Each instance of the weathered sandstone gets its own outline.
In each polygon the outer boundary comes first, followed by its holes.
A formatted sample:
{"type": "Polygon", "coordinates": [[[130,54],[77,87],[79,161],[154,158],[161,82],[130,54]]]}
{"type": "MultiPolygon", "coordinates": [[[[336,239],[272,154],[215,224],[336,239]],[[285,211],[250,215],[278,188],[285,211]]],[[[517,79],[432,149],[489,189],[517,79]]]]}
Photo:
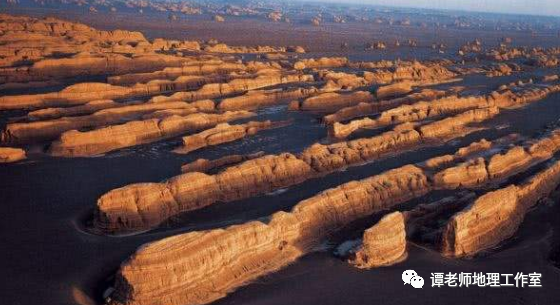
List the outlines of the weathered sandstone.
{"type": "Polygon", "coordinates": [[[405,219],[402,213],[398,212],[394,212],[385,216],[377,223],[372,227],[368,229],[364,232],[362,244],[355,252],[352,258],[350,258],[349,262],[359,268],[367,269],[390,265],[403,260],[406,256],[406,240],[405,219]]]}
{"type": "Polygon", "coordinates": [[[11,163],[19,161],[26,159],[26,153],[23,149],[6,147],[0,147],[0,163],[11,163]]]}
{"type": "Polygon", "coordinates": [[[75,130],[64,132],[57,141],[53,142],[48,152],[54,156],[74,157],[98,155],[119,149],[129,147],[150,143],[178,136],[188,132],[192,132],[215,126],[218,123],[251,117],[253,113],[242,111],[238,112],[228,112],[221,114],[216,114],[196,113],[185,116],[173,116],[160,119],[150,119],[142,121],[134,121],[119,125],[115,125],[90,131],[82,132],[75,130]]]}
{"type": "Polygon", "coordinates": [[[235,97],[223,99],[218,105],[218,109],[226,111],[239,110],[251,110],[274,105],[296,99],[305,98],[318,92],[318,90],[314,88],[305,89],[303,88],[296,88],[298,89],[286,90],[276,90],[254,91],[250,91],[243,95],[235,97]]]}
{"type": "Polygon", "coordinates": [[[442,137],[456,138],[469,131],[466,125],[491,118],[497,114],[496,108],[469,111],[454,118],[448,118],[444,125],[437,121],[420,127],[404,125],[374,137],[327,145],[315,144],[303,151],[300,155],[284,154],[276,156],[268,156],[245,162],[240,165],[228,168],[222,172],[212,176],[199,177],[200,188],[207,192],[189,191],[195,185],[173,186],[181,181],[190,181],[193,179],[184,175],[176,177],[166,183],[135,184],[111,191],[98,200],[94,226],[106,232],[132,231],[156,226],[174,214],[200,208],[218,201],[230,201],[300,183],[306,180],[351,166],[359,165],[385,156],[421,146],[441,142],[442,137]],[[168,199],[148,194],[160,194],[162,190],[173,195],[168,199]],[[429,128],[434,123],[438,128],[429,128]],[[142,198],[137,198],[138,194],[144,194],[142,198]],[[450,132],[444,136],[442,133],[446,131],[450,132]]]}
{"type": "Polygon", "coordinates": [[[252,90],[283,84],[305,82],[310,82],[314,80],[313,75],[303,75],[295,74],[283,75],[276,73],[271,74],[260,75],[254,78],[235,79],[227,83],[206,84],[200,89],[195,91],[181,92],[176,93],[170,96],[156,96],[150,100],[157,102],[168,101],[193,101],[202,99],[217,98],[240,93],[252,90]]]}
{"type": "Polygon", "coordinates": [[[301,104],[299,108],[302,110],[311,111],[329,111],[333,112],[342,108],[356,105],[362,103],[369,103],[374,102],[375,98],[370,92],[364,91],[357,91],[352,93],[347,94],[333,93],[325,93],[305,99],[301,104]]]}
{"type": "Polygon", "coordinates": [[[472,256],[484,250],[490,249],[512,236],[517,230],[529,209],[551,193],[560,183],[560,162],[557,161],[549,167],[519,185],[511,185],[496,191],[490,192],[476,199],[474,203],[452,217],[442,234],[441,247],[443,254],[447,256],[459,257],[472,256]]]}
{"type": "Polygon", "coordinates": [[[188,233],[172,237],[146,245],[137,251],[132,258],[121,266],[115,284],[115,291],[110,298],[109,304],[204,304],[225,296],[230,291],[260,276],[267,274],[285,266],[305,254],[311,251],[332,233],[360,218],[367,216],[426,193],[429,189],[426,178],[420,170],[412,165],[369,178],[345,184],[298,203],[289,213],[279,212],[273,215],[266,223],[255,221],[222,229],[188,233]]]}
{"type": "Polygon", "coordinates": [[[333,57],[331,58],[325,57],[318,59],[304,59],[299,61],[294,64],[294,69],[299,70],[309,69],[314,68],[332,68],[343,67],[348,64],[348,59],[343,57],[333,57]]]}
{"type": "Polygon", "coordinates": [[[213,128],[205,130],[199,133],[183,137],[183,146],[174,150],[174,152],[184,154],[209,146],[213,146],[238,140],[248,136],[254,135],[260,131],[285,126],[289,122],[273,122],[269,120],[261,122],[257,121],[252,121],[244,124],[232,125],[225,123],[218,124],[213,128]]]}
{"type": "MultiPolygon", "coordinates": [[[[180,109],[190,114],[204,111],[206,112],[214,110],[214,104],[210,101],[199,101],[194,103],[176,102],[148,103],[124,105],[106,108],[89,115],[82,116],[64,117],[57,119],[41,121],[13,123],[8,124],[2,134],[2,141],[21,144],[44,141],[53,140],[66,131],[100,127],[124,122],[141,118],[143,115],[160,110],[176,109],[180,109]]],[[[68,114],[68,112],[76,111],[75,107],[57,111],[68,114]]],[[[91,110],[91,106],[85,109],[91,110]]],[[[77,111],[83,111],[83,108],[77,111]]]]}
{"type": "MultiPolygon", "coordinates": [[[[278,212],[262,222],[252,222],[227,228],[187,233],[168,238],[144,246],[122,265],[115,282],[115,292],[109,300],[109,304],[161,304],[162,297],[166,304],[204,304],[225,296],[230,291],[260,276],[276,271],[305,254],[313,251],[333,233],[347,227],[356,221],[394,207],[398,204],[423,196],[435,189],[430,171],[414,165],[407,165],[362,180],[349,182],[300,202],[289,212],[278,212]],[[230,268],[221,268],[226,263],[230,268]]],[[[405,225],[418,228],[427,219],[438,218],[468,203],[473,193],[465,193],[456,198],[460,203],[451,202],[448,198],[433,204],[420,206],[405,215],[394,213],[384,219],[365,234],[366,239],[358,262],[371,266],[386,265],[401,257],[406,248],[405,225]],[[377,246],[365,248],[368,244],[377,246]]],[[[487,236],[488,230],[462,232],[478,225],[478,220],[470,225],[457,226],[455,221],[450,222],[455,231],[446,228],[445,240],[456,243],[457,239],[448,236],[457,231],[476,244],[484,236],[490,239],[504,228],[509,228],[502,223],[517,219],[518,213],[509,213],[510,209],[489,200],[487,206],[491,216],[497,210],[504,211],[496,217],[489,217],[488,225],[482,226],[492,228],[487,236]]],[[[560,162],[556,162],[554,166],[540,173],[517,189],[521,203],[527,209],[560,182],[560,162]]],[[[496,142],[480,141],[459,150],[452,158],[476,157],[495,145],[503,146],[516,138],[509,137],[496,142]]],[[[507,202],[513,198],[510,188],[496,193],[496,200],[507,202]]],[[[419,165],[434,168],[448,165],[444,162],[428,161],[419,165]]],[[[467,208],[469,212],[480,205],[479,200],[467,208]]],[[[146,198],[141,191],[134,191],[139,200],[146,198]]],[[[174,193],[178,188],[168,185],[166,189],[174,193]]],[[[472,215],[471,222],[478,218],[472,215]]],[[[536,142],[547,141],[543,138],[536,142]]],[[[182,179],[193,179],[189,176],[182,179]]]]}
{"type": "Polygon", "coordinates": [[[430,101],[444,96],[448,94],[446,91],[429,89],[425,89],[419,92],[410,94],[406,96],[388,100],[383,100],[371,103],[360,103],[357,105],[343,108],[332,114],[324,116],[323,122],[327,124],[348,120],[358,117],[366,116],[390,109],[401,105],[410,104],[420,101],[430,101]]]}
{"type": "Polygon", "coordinates": [[[203,159],[198,159],[194,161],[183,165],[181,168],[182,173],[198,172],[205,173],[218,168],[230,165],[238,164],[245,161],[255,159],[264,156],[264,152],[257,152],[257,153],[245,155],[232,155],[213,160],[203,159]]]}

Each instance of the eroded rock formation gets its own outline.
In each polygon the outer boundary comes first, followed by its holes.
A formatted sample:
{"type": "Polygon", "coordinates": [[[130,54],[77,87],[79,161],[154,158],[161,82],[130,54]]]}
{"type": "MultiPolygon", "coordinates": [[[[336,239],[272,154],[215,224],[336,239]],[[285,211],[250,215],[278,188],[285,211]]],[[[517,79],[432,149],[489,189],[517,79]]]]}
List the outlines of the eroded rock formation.
{"type": "Polygon", "coordinates": [[[264,152],[257,152],[257,153],[245,155],[232,155],[213,160],[203,159],[198,159],[192,162],[185,164],[181,167],[181,172],[186,173],[195,172],[206,173],[212,170],[226,166],[237,164],[249,160],[255,159],[264,156],[264,152]]]}
{"type": "Polygon", "coordinates": [[[147,304],[205,304],[222,297],[233,288],[238,287],[258,277],[283,267],[310,251],[332,232],[360,218],[426,193],[429,189],[425,175],[415,166],[406,166],[363,180],[345,184],[298,203],[289,213],[283,212],[275,213],[266,223],[256,221],[221,229],[188,233],[165,239],[145,246],[138,250],[131,259],[121,266],[115,284],[115,291],[110,298],[109,304],[147,304]]]}
{"type": "Polygon", "coordinates": [[[56,119],[40,121],[13,123],[8,124],[2,134],[3,141],[11,143],[23,144],[50,140],[54,140],[66,131],[100,127],[124,122],[141,118],[143,115],[163,110],[167,110],[176,109],[181,110],[183,115],[192,114],[200,112],[209,112],[214,110],[214,105],[213,101],[204,100],[191,103],[177,102],[146,103],[125,105],[120,105],[113,102],[105,102],[89,104],[74,107],[57,109],[47,109],[43,111],[32,112],[30,116],[48,116],[67,115],[87,112],[97,108],[103,108],[89,115],[64,117],[56,119]]]}
{"type": "Polygon", "coordinates": [[[205,130],[199,133],[183,137],[183,146],[174,150],[174,152],[184,154],[206,147],[235,141],[244,138],[244,137],[253,135],[260,131],[284,126],[290,123],[288,122],[273,122],[269,120],[261,122],[253,121],[244,124],[232,125],[226,123],[222,123],[213,128],[205,130]]]}
{"type": "Polygon", "coordinates": [[[6,147],[0,147],[0,163],[11,163],[19,161],[26,159],[26,153],[23,149],[6,147]]]}
{"type": "Polygon", "coordinates": [[[517,230],[529,209],[553,191],[560,183],[560,162],[557,161],[531,178],[519,185],[511,185],[495,191],[490,192],[478,198],[464,210],[454,215],[446,226],[442,236],[441,245],[443,254],[447,256],[459,257],[472,256],[484,250],[490,249],[512,236],[517,230]]]}
{"type": "Polygon", "coordinates": [[[394,212],[385,216],[377,223],[372,227],[368,229],[364,232],[362,243],[360,247],[356,249],[354,255],[349,261],[353,265],[359,268],[367,269],[390,265],[398,262],[406,258],[407,248],[405,224],[405,219],[402,213],[398,212],[394,212]]]}
{"type": "Polygon", "coordinates": [[[385,156],[390,153],[396,153],[424,145],[439,143],[446,138],[455,138],[473,130],[466,125],[490,119],[497,114],[497,108],[487,108],[468,111],[455,117],[421,126],[403,125],[378,136],[328,145],[316,144],[306,149],[298,156],[291,154],[283,154],[275,156],[267,156],[232,167],[212,176],[196,174],[197,184],[181,185],[182,181],[191,181],[196,180],[188,174],[176,177],[165,183],[137,184],[114,190],[101,197],[98,202],[95,217],[95,227],[108,232],[113,232],[146,229],[157,225],[174,214],[200,208],[218,201],[230,201],[300,183],[310,178],[348,167],[362,164],[385,156]],[[169,194],[169,198],[148,195],[148,194],[169,194]],[[205,193],[199,193],[198,189],[205,189],[205,193]]]}
{"type": "Polygon", "coordinates": [[[218,123],[251,117],[254,113],[243,111],[237,112],[226,112],[222,114],[216,114],[196,113],[185,116],[172,116],[161,119],[154,118],[141,121],[133,121],[120,125],[114,125],[90,131],[82,132],[76,130],[68,131],[62,134],[58,140],[52,143],[49,152],[52,156],[74,157],[98,155],[126,147],[130,147],[162,140],[172,138],[188,132],[192,132],[215,126],[218,123]]]}

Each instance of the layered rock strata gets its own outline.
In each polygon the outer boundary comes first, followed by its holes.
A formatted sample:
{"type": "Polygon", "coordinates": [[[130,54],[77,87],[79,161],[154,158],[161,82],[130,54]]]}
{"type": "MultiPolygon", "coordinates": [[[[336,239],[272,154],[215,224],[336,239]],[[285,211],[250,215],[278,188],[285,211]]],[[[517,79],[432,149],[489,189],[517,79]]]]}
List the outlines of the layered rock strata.
{"type": "Polygon", "coordinates": [[[429,89],[425,89],[419,92],[410,94],[404,97],[387,100],[383,100],[371,103],[360,103],[356,105],[343,108],[333,113],[323,117],[323,122],[327,124],[332,124],[336,122],[344,121],[359,117],[370,115],[403,105],[410,104],[420,101],[430,101],[444,96],[448,94],[446,91],[429,89]]]}
{"type": "Polygon", "coordinates": [[[114,232],[143,229],[155,226],[174,214],[200,208],[218,201],[230,201],[300,183],[311,178],[348,167],[362,164],[383,157],[390,153],[395,153],[425,145],[441,143],[443,137],[454,138],[472,131],[467,125],[492,118],[498,113],[496,108],[489,108],[470,111],[448,119],[420,126],[404,125],[375,137],[327,145],[316,144],[303,151],[300,155],[284,154],[259,158],[227,169],[213,176],[196,173],[178,176],[164,183],[137,184],[114,190],[101,197],[98,202],[94,220],[96,228],[109,232],[114,232]],[[169,198],[148,195],[162,192],[169,194],[169,198]],[[196,185],[192,183],[182,185],[183,181],[197,181],[196,185]]]}
{"type": "MultiPolygon", "coordinates": [[[[444,115],[450,115],[471,109],[475,109],[491,107],[508,108],[522,106],[525,104],[540,100],[553,93],[560,92],[560,85],[554,84],[538,84],[534,85],[526,84],[520,87],[515,86],[491,93],[491,94],[479,96],[476,95],[463,97],[456,95],[445,97],[430,101],[421,101],[410,105],[406,104],[382,112],[374,119],[368,117],[361,119],[351,121],[345,124],[335,122],[329,126],[329,134],[334,137],[339,138],[345,138],[357,130],[364,128],[376,128],[400,123],[417,121],[437,117],[444,115]]],[[[371,110],[372,106],[361,107],[366,111],[371,110]]]]}
{"type": "MultiPolygon", "coordinates": [[[[406,165],[362,180],[349,182],[300,202],[289,212],[277,212],[267,220],[251,222],[226,228],[182,234],[143,246],[121,266],[115,281],[115,292],[109,300],[109,304],[205,304],[224,296],[230,291],[258,277],[275,271],[305,254],[316,250],[331,234],[349,226],[356,221],[394,207],[415,198],[419,198],[437,188],[432,177],[433,172],[450,165],[442,160],[472,158],[488,153],[488,147],[504,145],[515,138],[506,138],[495,143],[482,141],[461,149],[454,155],[436,157],[419,165],[429,169],[413,165],[406,165]]],[[[371,230],[371,243],[378,245],[371,249],[363,249],[362,253],[369,256],[359,262],[376,265],[392,262],[399,257],[405,244],[405,222],[425,216],[430,217],[441,213],[441,203],[437,208],[411,214],[406,217],[399,213],[391,214],[371,230]],[[375,252],[382,248],[392,251],[375,252]]],[[[521,202],[525,210],[560,182],[560,162],[556,162],[554,166],[536,175],[511,195],[510,186],[504,192],[498,191],[496,198],[508,203],[503,205],[487,204],[489,211],[504,210],[487,224],[491,227],[498,227],[519,213],[507,213],[509,202],[521,202]],[[524,199],[516,201],[516,196],[524,199]]],[[[535,142],[551,142],[560,132],[557,130],[535,142]]],[[[464,235],[477,242],[487,230],[464,235]]],[[[466,226],[458,226],[452,221],[454,233],[466,228],[476,227],[476,222],[466,226]]],[[[479,205],[475,204],[466,209],[470,211],[479,205]]],[[[448,239],[455,243],[456,239],[448,239]]]]}
{"type": "Polygon", "coordinates": [[[300,110],[313,111],[328,111],[333,112],[342,108],[356,105],[362,103],[371,103],[376,99],[370,92],[364,91],[358,91],[351,93],[347,94],[333,93],[335,92],[325,93],[316,96],[310,97],[304,100],[299,107],[300,110]]]}
{"type": "Polygon", "coordinates": [[[429,189],[426,177],[421,170],[413,166],[406,166],[371,178],[345,184],[298,203],[289,213],[283,212],[276,213],[266,222],[255,221],[222,229],[194,232],[172,237],[146,245],[136,252],[133,257],[121,266],[116,278],[115,291],[110,297],[109,304],[205,304],[224,296],[232,289],[240,286],[258,277],[283,267],[312,250],[317,246],[331,233],[359,218],[367,216],[426,193],[429,189]]]}
{"type": "Polygon", "coordinates": [[[311,75],[302,74],[304,75],[294,74],[282,75],[278,73],[274,73],[266,75],[260,75],[255,78],[243,79],[235,79],[227,83],[205,84],[201,89],[194,91],[176,93],[170,96],[157,96],[151,99],[156,102],[168,101],[192,101],[204,99],[224,97],[235,94],[243,93],[247,91],[289,83],[302,83],[314,81],[314,77],[311,75]]]}
{"type": "Polygon", "coordinates": [[[303,88],[296,88],[298,89],[286,90],[277,90],[255,91],[251,91],[243,95],[235,97],[223,99],[218,105],[218,109],[225,111],[242,110],[251,110],[263,107],[270,106],[297,99],[305,98],[318,92],[318,90],[314,88],[305,89],[303,88]]]}
{"type": "Polygon", "coordinates": [[[407,254],[406,250],[407,246],[405,224],[405,219],[402,213],[398,212],[393,212],[383,217],[380,221],[370,228],[365,231],[363,235],[362,243],[355,251],[353,255],[349,260],[350,263],[358,268],[367,269],[391,265],[405,259],[407,254]]]}
{"type": "Polygon", "coordinates": [[[175,149],[174,152],[182,154],[186,154],[205,147],[212,146],[235,141],[249,136],[254,135],[260,131],[285,126],[289,124],[289,122],[273,122],[269,120],[261,122],[253,121],[244,124],[232,125],[226,123],[222,123],[213,128],[205,130],[199,133],[187,136],[182,139],[183,143],[182,147],[175,149]]]}
{"type": "Polygon", "coordinates": [[[123,148],[135,146],[154,142],[175,137],[188,132],[193,132],[212,127],[220,123],[254,116],[254,113],[243,111],[237,112],[226,112],[222,114],[218,114],[196,113],[185,116],[173,116],[160,119],[155,118],[141,121],[134,121],[119,125],[115,125],[85,132],[74,130],[63,133],[57,141],[53,142],[49,149],[49,153],[54,156],[73,157],[80,157],[97,155],[123,148]]]}
{"type": "Polygon", "coordinates": [[[88,128],[94,128],[121,123],[128,121],[139,119],[146,114],[162,110],[180,109],[183,115],[192,114],[200,112],[210,112],[214,110],[214,102],[208,100],[204,100],[191,103],[179,102],[146,103],[115,106],[113,102],[90,105],[87,107],[79,106],[59,110],[53,109],[52,111],[38,112],[44,115],[74,114],[92,110],[92,108],[101,107],[102,109],[89,115],[79,116],[72,116],[49,120],[29,122],[13,123],[8,124],[2,134],[1,138],[4,142],[22,144],[52,140],[57,138],[66,131],[83,129],[88,128]]]}
{"type": "Polygon", "coordinates": [[[70,86],[58,92],[45,93],[41,94],[6,96],[0,97],[0,110],[13,109],[33,109],[38,108],[83,105],[95,100],[102,99],[126,99],[150,96],[171,92],[200,89],[204,84],[215,83],[219,83],[233,79],[236,77],[224,76],[207,77],[189,76],[182,76],[172,81],[160,80],[154,80],[144,84],[140,83],[128,87],[122,86],[118,86],[102,83],[81,83],[70,86]]]}
{"type": "Polygon", "coordinates": [[[213,160],[210,160],[201,158],[189,163],[183,165],[181,168],[182,173],[198,172],[202,173],[206,173],[212,170],[226,166],[240,163],[249,160],[255,159],[264,156],[264,152],[257,152],[257,153],[245,155],[232,155],[213,160]]]}
{"type": "Polygon", "coordinates": [[[506,187],[486,194],[478,198],[464,210],[454,215],[444,229],[441,241],[441,250],[444,255],[455,257],[465,257],[472,256],[482,251],[494,247],[510,237],[516,232],[530,208],[537,204],[539,200],[546,197],[560,185],[560,162],[557,161],[550,166],[518,185],[510,185],[506,187]]]}

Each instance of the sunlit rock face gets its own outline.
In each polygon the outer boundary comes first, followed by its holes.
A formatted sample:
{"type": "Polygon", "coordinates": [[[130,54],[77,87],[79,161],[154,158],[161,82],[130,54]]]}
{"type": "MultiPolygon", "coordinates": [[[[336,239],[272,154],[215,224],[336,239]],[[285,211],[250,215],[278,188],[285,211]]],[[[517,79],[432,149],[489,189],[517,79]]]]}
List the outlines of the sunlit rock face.
{"type": "Polygon", "coordinates": [[[355,252],[349,262],[359,268],[366,269],[380,267],[390,265],[403,260],[406,256],[407,243],[406,239],[405,220],[402,213],[395,212],[383,217],[380,221],[370,228],[365,231],[363,237],[362,244],[355,252]]]}

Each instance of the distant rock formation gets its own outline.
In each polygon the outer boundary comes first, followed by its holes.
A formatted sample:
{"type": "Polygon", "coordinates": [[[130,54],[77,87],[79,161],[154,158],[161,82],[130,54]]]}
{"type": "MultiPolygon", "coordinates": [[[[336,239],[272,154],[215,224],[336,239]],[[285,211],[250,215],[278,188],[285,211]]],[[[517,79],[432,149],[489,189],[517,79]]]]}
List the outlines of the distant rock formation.
{"type": "Polygon", "coordinates": [[[310,59],[304,59],[297,61],[294,65],[294,69],[299,70],[309,69],[328,68],[333,68],[342,67],[346,66],[349,62],[347,58],[343,57],[324,57],[317,59],[312,58],[310,59]]]}

